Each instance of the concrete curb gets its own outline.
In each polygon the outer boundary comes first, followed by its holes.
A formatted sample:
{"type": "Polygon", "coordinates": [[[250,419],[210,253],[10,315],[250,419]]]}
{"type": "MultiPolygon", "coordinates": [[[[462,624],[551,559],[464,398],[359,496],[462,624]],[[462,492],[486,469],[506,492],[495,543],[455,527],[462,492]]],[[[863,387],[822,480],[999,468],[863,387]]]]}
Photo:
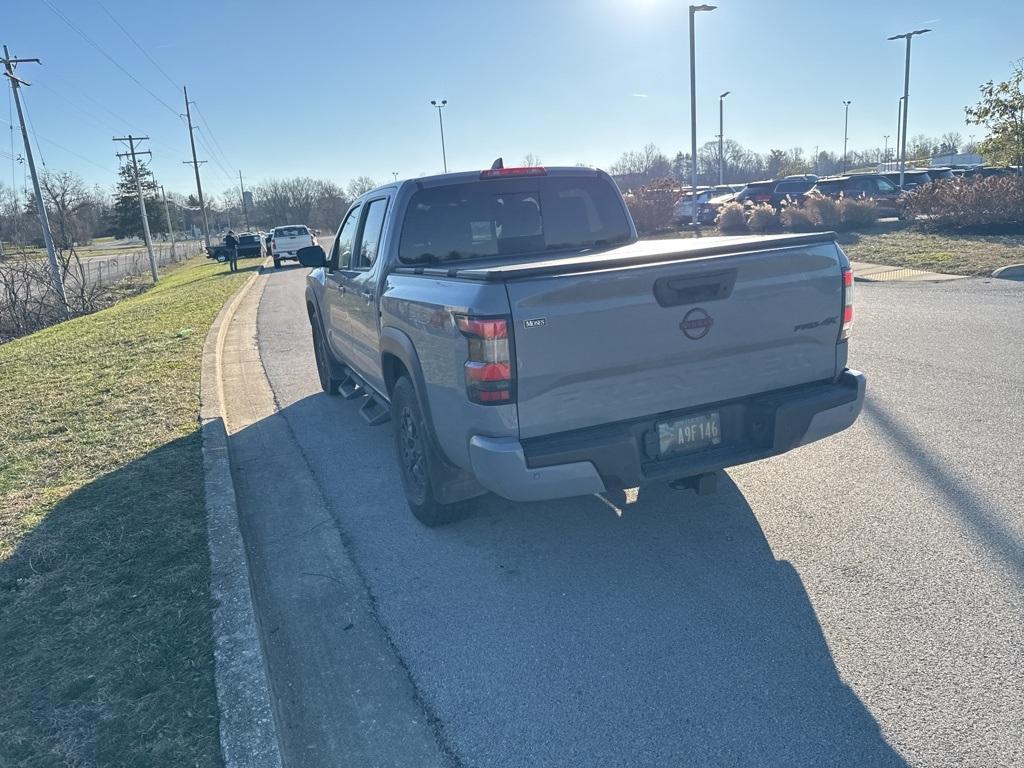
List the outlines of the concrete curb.
{"type": "Polygon", "coordinates": [[[992,277],[1011,280],[1015,280],[1019,281],[1024,280],[1024,264],[1014,264],[1005,266],[998,268],[992,272],[992,277]]]}
{"type": "Polygon", "coordinates": [[[227,328],[237,307],[256,281],[258,273],[250,278],[221,310],[205,340],[202,359],[200,416],[211,571],[211,591],[215,604],[213,622],[216,693],[220,715],[219,731],[222,756],[226,768],[281,768],[282,763],[266,665],[257,627],[248,564],[239,523],[237,503],[228,454],[228,439],[224,417],[221,354],[227,328]]]}

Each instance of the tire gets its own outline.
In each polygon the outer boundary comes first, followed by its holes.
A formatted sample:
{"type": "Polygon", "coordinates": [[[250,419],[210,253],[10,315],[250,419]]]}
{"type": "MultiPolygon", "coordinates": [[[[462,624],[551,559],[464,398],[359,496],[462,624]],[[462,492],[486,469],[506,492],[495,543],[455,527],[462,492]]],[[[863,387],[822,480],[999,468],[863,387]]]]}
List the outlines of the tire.
{"type": "Polygon", "coordinates": [[[318,318],[314,315],[311,319],[314,352],[318,376],[323,391],[330,396],[339,396],[338,388],[341,383],[342,379],[335,374],[335,366],[332,355],[328,347],[318,318]]]}
{"type": "Polygon", "coordinates": [[[410,509],[418,521],[429,527],[441,526],[459,520],[463,507],[458,504],[442,504],[437,502],[434,495],[433,479],[436,475],[438,458],[431,434],[422,414],[413,384],[407,376],[402,376],[392,390],[391,407],[396,456],[399,466],[403,488],[410,509]]]}
{"type": "Polygon", "coordinates": [[[276,269],[280,269],[281,267],[281,260],[276,258],[273,261],[275,270],[276,269]]]}

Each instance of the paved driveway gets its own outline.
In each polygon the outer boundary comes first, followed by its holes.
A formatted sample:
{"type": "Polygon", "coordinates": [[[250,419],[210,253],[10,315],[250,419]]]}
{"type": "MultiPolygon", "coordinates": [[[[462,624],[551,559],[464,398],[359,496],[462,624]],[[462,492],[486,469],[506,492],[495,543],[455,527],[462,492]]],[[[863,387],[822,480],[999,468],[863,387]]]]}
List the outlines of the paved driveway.
{"type": "MultiPolygon", "coordinates": [[[[1024,290],[1016,284],[967,280],[941,285],[859,285],[851,363],[869,374],[869,401],[857,426],[839,436],[781,457],[731,470],[715,496],[699,498],[661,486],[566,501],[518,504],[488,496],[470,518],[444,529],[424,529],[407,513],[392,457],[390,426],[367,428],[353,403],[324,396],[318,389],[302,299],[303,269],[266,274],[255,334],[266,382],[286,427],[274,440],[292,441],[327,513],[308,546],[336,537],[345,544],[388,645],[411,684],[410,698],[433,728],[445,760],[468,766],[831,766],[1008,766],[1024,764],[1024,353],[1024,290]]],[[[280,471],[250,501],[268,527],[288,524],[290,472],[280,471]]],[[[269,661],[277,692],[298,684],[315,689],[301,662],[285,663],[271,641],[269,661]]],[[[318,718],[329,733],[331,713],[281,696],[280,716],[295,723],[318,718]]],[[[346,640],[327,612],[323,621],[305,615],[302,633],[322,633],[326,647],[346,640]]],[[[250,551],[259,570],[264,544],[249,535],[250,551]]],[[[274,633],[289,623],[277,616],[274,633]]]]}

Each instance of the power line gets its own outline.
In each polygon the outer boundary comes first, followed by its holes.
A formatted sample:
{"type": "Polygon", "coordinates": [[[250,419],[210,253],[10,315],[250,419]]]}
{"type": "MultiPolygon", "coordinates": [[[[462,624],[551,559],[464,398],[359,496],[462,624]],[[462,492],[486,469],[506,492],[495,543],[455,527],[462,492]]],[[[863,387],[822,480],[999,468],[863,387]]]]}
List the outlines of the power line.
{"type": "Polygon", "coordinates": [[[104,49],[73,22],[58,8],[49,0],[41,1],[70,28],[85,40],[91,46],[113,64],[135,83],[169,111],[177,117],[177,111],[144,84],[116,60],[104,49]]]}
{"type": "Polygon", "coordinates": [[[179,86],[169,74],[152,58],[148,52],[106,7],[100,0],[95,0],[97,4],[115,24],[129,39],[147,59],[171,84],[176,90],[179,86]]]}
{"type": "Polygon", "coordinates": [[[205,140],[202,131],[198,134],[200,143],[213,160],[214,163],[219,172],[232,184],[234,184],[234,177],[219,159],[205,140]]]}
{"type": "MultiPolygon", "coordinates": [[[[40,140],[45,141],[60,150],[66,153],[76,157],[102,170],[109,172],[114,172],[110,167],[101,165],[90,158],[80,154],[45,136],[38,135],[33,128],[33,133],[37,146],[40,140]]],[[[26,111],[26,115],[28,118],[31,126],[31,119],[26,111]]],[[[13,124],[7,124],[13,132],[13,124]]],[[[0,119],[0,123],[5,122],[0,119]]]]}
{"type": "Polygon", "coordinates": [[[44,169],[47,167],[45,159],[39,146],[39,139],[27,105],[27,99],[23,93],[21,98],[24,111],[30,127],[36,146],[36,150],[39,155],[40,161],[44,169]]]}
{"type": "Polygon", "coordinates": [[[202,120],[211,139],[219,152],[221,157],[229,167],[233,167],[233,163],[230,162],[219,145],[208,120],[207,120],[196,102],[193,102],[197,112],[202,120]]]}
{"type": "MultiPolygon", "coordinates": [[[[60,92],[43,82],[36,80],[35,84],[49,91],[81,114],[89,118],[98,126],[107,129],[118,131],[125,127],[130,127],[130,123],[114,113],[109,113],[122,123],[118,126],[112,121],[100,117],[76,103],[60,92]]],[[[86,94],[80,94],[87,97],[86,94]]]]}

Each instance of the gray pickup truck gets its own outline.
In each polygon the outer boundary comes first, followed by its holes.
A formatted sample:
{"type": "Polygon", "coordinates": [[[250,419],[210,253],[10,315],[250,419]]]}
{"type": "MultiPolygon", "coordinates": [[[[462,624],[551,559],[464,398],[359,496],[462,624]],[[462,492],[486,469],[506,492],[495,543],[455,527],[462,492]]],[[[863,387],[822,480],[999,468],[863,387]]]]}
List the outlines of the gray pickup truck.
{"type": "Polygon", "coordinates": [[[320,382],[327,393],[363,399],[361,413],[371,425],[392,421],[402,483],[412,512],[428,526],[453,520],[465,500],[489,491],[514,500],[542,500],[627,488],[658,480],[709,493],[719,469],[775,455],[841,431],[857,419],[865,395],[865,376],[846,367],[853,284],[849,263],[831,233],[751,237],[640,240],[616,184],[604,172],[582,168],[499,168],[396,182],[363,195],[347,211],[328,254],[319,245],[301,250],[299,260],[310,268],[305,294],[320,382]]]}

